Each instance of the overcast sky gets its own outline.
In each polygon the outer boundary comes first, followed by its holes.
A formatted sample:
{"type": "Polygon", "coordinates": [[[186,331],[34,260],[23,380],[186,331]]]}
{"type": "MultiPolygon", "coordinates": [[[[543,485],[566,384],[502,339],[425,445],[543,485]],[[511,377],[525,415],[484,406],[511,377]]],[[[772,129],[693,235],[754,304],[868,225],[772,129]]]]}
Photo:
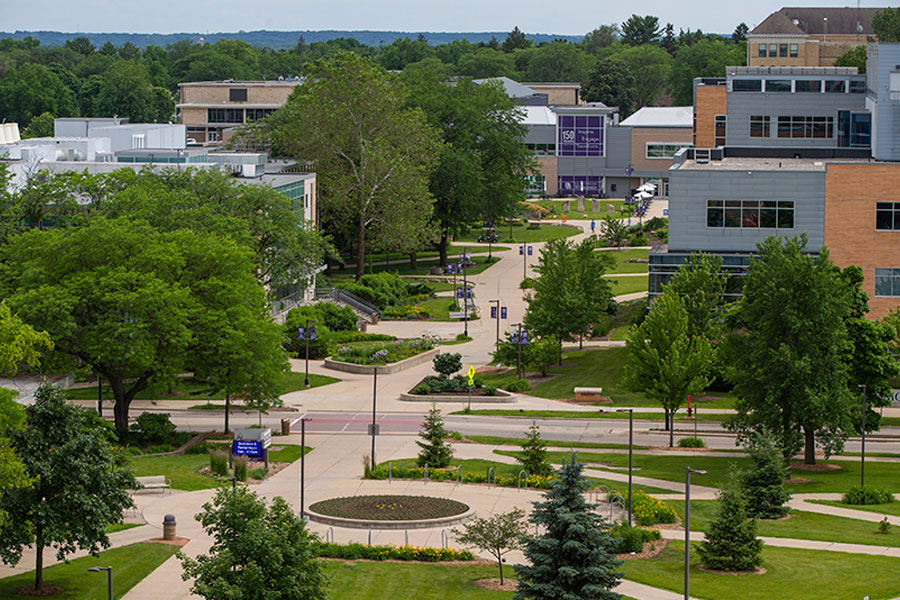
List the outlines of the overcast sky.
{"type": "MultiPolygon", "coordinates": [[[[582,34],[600,24],[621,23],[633,13],[659,16],[661,23],[672,22],[676,28],[701,29],[706,32],[729,33],[742,21],[752,27],[783,6],[855,6],[854,0],[758,0],[748,3],[731,0],[639,0],[632,2],[601,0],[182,0],[156,0],[135,2],[106,0],[0,0],[0,30],[55,30],[59,31],[157,33],[192,32],[206,33],[264,29],[275,30],[315,30],[484,31],[509,31],[514,25],[528,33],[582,34]]],[[[890,3],[862,1],[862,6],[883,6],[890,3]]]]}

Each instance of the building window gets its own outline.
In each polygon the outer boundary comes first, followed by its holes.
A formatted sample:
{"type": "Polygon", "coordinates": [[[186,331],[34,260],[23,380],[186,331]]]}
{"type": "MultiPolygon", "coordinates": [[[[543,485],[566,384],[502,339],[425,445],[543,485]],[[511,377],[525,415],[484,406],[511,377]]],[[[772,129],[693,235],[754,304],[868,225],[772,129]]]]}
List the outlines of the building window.
{"type": "Polygon", "coordinates": [[[248,97],[248,90],[245,88],[229,88],[229,101],[234,102],[246,102],[248,97]]]}
{"type": "Polygon", "coordinates": [[[727,115],[715,115],[715,134],[714,145],[715,147],[724,146],[726,143],[727,121],[727,115]]]}
{"type": "Polygon", "coordinates": [[[558,119],[558,139],[557,144],[558,156],[575,156],[598,157],[604,156],[603,139],[604,120],[602,116],[583,116],[561,115],[558,119]]]}
{"type": "Polygon", "coordinates": [[[788,44],[784,43],[779,45],[779,57],[787,57],[788,55],[788,44]]]}
{"type": "Polygon", "coordinates": [[[789,47],[789,53],[790,57],[794,58],[798,57],[798,44],[790,44],[789,47]]]}
{"type": "Polygon", "coordinates": [[[834,118],[817,116],[816,117],[806,116],[778,116],[777,137],[782,138],[832,138],[834,134],[834,118]]]}
{"type": "Polygon", "coordinates": [[[758,44],[758,56],[761,57],[766,57],[767,55],[767,45],[763,43],[764,44],[758,44]]]}
{"type": "Polygon", "coordinates": [[[543,197],[545,193],[546,189],[545,176],[541,175],[532,175],[526,177],[526,188],[525,192],[527,197],[543,197]]]}
{"type": "Polygon", "coordinates": [[[718,200],[707,200],[707,228],[745,228],[790,229],[794,227],[794,201],[718,200]]]}
{"type": "Polygon", "coordinates": [[[824,84],[826,93],[845,93],[845,80],[825,80],[824,84]]]}
{"type": "Polygon", "coordinates": [[[746,79],[734,79],[732,82],[732,92],[758,92],[762,91],[762,80],[746,79]]]}
{"type": "Polygon", "coordinates": [[[900,202],[878,202],[876,205],[876,230],[887,231],[900,230],[900,202]]]}
{"type": "Polygon", "coordinates": [[[750,137],[762,138],[766,138],[770,137],[770,116],[750,116],[750,137]]]}
{"type": "Polygon", "coordinates": [[[210,108],[208,111],[208,123],[244,123],[244,109],[217,108],[210,108]]]}
{"type": "Polygon", "coordinates": [[[690,147],[690,144],[684,143],[663,143],[647,142],[645,148],[645,156],[649,159],[672,159],[679,150],[686,147],[690,147]]]}
{"type": "Polygon", "coordinates": [[[263,118],[273,113],[275,109],[257,109],[248,108],[246,111],[246,121],[249,122],[258,120],[263,118]]]}
{"type": "Polygon", "coordinates": [[[865,80],[849,80],[849,93],[853,94],[856,93],[867,93],[867,84],[865,80]]]}
{"type": "Polygon", "coordinates": [[[900,297],[900,268],[875,268],[875,297],[900,297]]]}
{"type": "Polygon", "coordinates": [[[791,80],[766,80],[766,92],[792,92],[792,84],[791,80]]]}
{"type": "Polygon", "coordinates": [[[822,84],[821,80],[796,80],[795,84],[795,88],[796,92],[807,92],[820,93],[822,88],[822,84]]]}
{"type": "Polygon", "coordinates": [[[556,155],[556,145],[551,143],[552,144],[526,144],[526,147],[532,151],[535,155],[542,156],[552,156],[556,155]]]}
{"type": "Polygon", "coordinates": [[[603,177],[599,176],[558,176],[558,195],[578,195],[599,197],[603,188],[603,177]]]}
{"type": "Polygon", "coordinates": [[[777,56],[777,44],[773,43],[769,43],[769,56],[773,58],[777,56]]]}

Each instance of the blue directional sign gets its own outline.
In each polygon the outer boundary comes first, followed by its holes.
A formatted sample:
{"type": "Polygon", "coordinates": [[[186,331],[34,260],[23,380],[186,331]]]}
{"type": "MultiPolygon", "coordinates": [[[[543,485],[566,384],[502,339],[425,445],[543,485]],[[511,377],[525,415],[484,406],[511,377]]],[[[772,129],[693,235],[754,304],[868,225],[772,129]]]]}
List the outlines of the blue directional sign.
{"type": "Polygon", "coordinates": [[[519,249],[519,255],[524,255],[524,251],[525,247],[524,246],[520,246],[519,249]]]}
{"type": "Polygon", "coordinates": [[[462,299],[463,297],[463,288],[461,287],[456,287],[456,296],[454,296],[458,299],[462,299]]]}
{"type": "Polygon", "coordinates": [[[262,440],[233,440],[233,454],[236,455],[261,456],[262,452],[262,440]]]}
{"type": "Polygon", "coordinates": [[[532,246],[528,246],[527,253],[530,257],[533,253],[533,248],[532,246]]]}
{"type": "Polygon", "coordinates": [[[528,335],[528,331],[523,329],[522,334],[521,344],[528,344],[529,342],[528,335]]]}
{"type": "Polygon", "coordinates": [[[316,327],[311,325],[308,329],[302,326],[298,327],[298,328],[298,335],[297,339],[302,341],[306,339],[307,332],[309,336],[309,340],[316,340],[316,327]]]}
{"type": "Polygon", "coordinates": [[[497,307],[495,306],[491,306],[490,309],[490,318],[495,319],[497,318],[497,307]]]}
{"type": "Polygon", "coordinates": [[[500,318],[503,319],[507,319],[507,307],[501,307],[500,314],[501,314],[500,318]]]}

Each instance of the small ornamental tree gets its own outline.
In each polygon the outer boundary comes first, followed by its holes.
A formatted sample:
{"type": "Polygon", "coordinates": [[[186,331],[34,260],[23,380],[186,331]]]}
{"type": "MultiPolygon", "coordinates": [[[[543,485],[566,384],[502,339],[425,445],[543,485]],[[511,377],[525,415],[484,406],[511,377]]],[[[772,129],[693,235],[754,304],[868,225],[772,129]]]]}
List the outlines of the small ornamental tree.
{"type": "Polygon", "coordinates": [[[35,548],[35,591],[41,590],[43,585],[43,551],[48,546],[56,547],[58,560],[63,560],[77,549],[86,550],[94,556],[110,545],[106,531],[109,524],[120,521],[124,509],[134,506],[127,490],[137,486],[124,453],[113,450],[108,439],[108,433],[88,411],[67,403],[64,390],[44,383],[36,392],[34,404],[26,408],[26,427],[9,433],[11,444],[22,460],[27,477],[33,481],[32,485],[4,490],[0,503],[0,511],[9,514],[0,531],[0,559],[9,564],[16,564],[21,560],[23,548],[30,545],[35,548]]]}
{"type": "Polygon", "coordinates": [[[772,435],[764,430],[753,434],[743,447],[751,459],[751,468],[740,473],[740,484],[747,502],[747,512],[752,518],[773,519],[783,517],[789,510],[786,504],[792,496],[785,488],[785,480],[788,475],[788,470],[781,452],[772,435]]]}
{"type": "Polygon", "coordinates": [[[619,583],[624,573],[616,571],[622,564],[613,553],[617,542],[610,536],[606,521],[595,512],[596,506],[585,501],[584,493],[590,486],[582,475],[583,464],[576,463],[574,455],[570,463],[565,463],[543,501],[535,502],[530,521],[546,530],[542,535],[525,540],[522,548],[529,563],[513,566],[519,580],[514,600],[617,600],[622,596],[612,591],[619,583]]]}
{"type": "Polygon", "coordinates": [[[521,548],[522,541],[526,536],[525,512],[518,508],[508,513],[495,514],[489,518],[477,518],[463,526],[463,530],[455,529],[451,530],[455,538],[460,544],[471,546],[483,551],[488,552],[497,559],[500,575],[500,585],[504,584],[503,569],[503,556],[510,551],[521,548]]]}
{"type": "Polygon", "coordinates": [[[441,468],[449,465],[452,455],[452,446],[444,440],[450,434],[444,427],[444,421],[440,411],[433,407],[425,418],[420,435],[423,441],[415,441],[421,449],[417,458],[418,466],[428,466],[434,468],[441,468]]]}
{"type": "Polygon", "coordinates": [[[628,233],[627,228],[623,220],[610,216],[603,217],[600,237],[610,246],[614,246],[620,250],[622,245],[628,238],[628,233]]]}
{"type": "Polygon", "coordinates": [[[269,506],[253,492],[242,485],[234,489],[220,488],[211,503],[204,504],[202,512],[195,517],[214,540],[209,553],[193,559],[179,553],[184,569],[183,580],[194,579],[191,591],[207,600],[229,600],[237,598],[264,598],[268,600],[324,600],[327,581],[321,561],[316,560],[314,545],[318,537],[306,528],[283,498],[276,496],[269,506]]]}
{"type": "Polygon", "coordinates": [[[726,571],[752,571],[762,563],[761,553],[763,542],[756,537],[756,521],[747,515],[747,503],[733,475],[731,482],[724,488],[719,491],[717,497],[719,506],[718,517],[710,525],[705,535],[705,541],[700,543],[697,549],[703,565],[710,569],[726,571]]]}
{"type": "Polygon", "coordinates": [[[521,456],[517,456],[516,459],[527,473],[532,475],[545,476],[553,474],[553,469],[549,462],[545,442],[541,439],[539,427],[533,422],[521,444],[522,450],[521,456]]]}
{"type": "Polygon", "coordinates": [[[433,367],[436,372],[440,374],[443,378],[447,378],[462,369],[461,354],[459,353],[449,353],[447,354],[438,354],[433,360],[433,367]]]}

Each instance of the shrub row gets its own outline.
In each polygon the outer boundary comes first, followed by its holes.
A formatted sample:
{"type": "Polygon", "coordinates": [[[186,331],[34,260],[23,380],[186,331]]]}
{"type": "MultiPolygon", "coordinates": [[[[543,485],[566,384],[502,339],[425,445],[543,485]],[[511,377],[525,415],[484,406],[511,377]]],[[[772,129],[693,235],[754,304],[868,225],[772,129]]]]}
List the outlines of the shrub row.
{"type": "Polygon", "coordinates": [[[705,442],[701,438],[697,437],[687,437],[679,439],[678,446],[682,448],[705,448],[706,446],[705,442]]]}
{"type": "Polygon", "coordinates": [[[658,529],[648,529],[630,526],[626,523],[620,522],[609,529],[610,536],[615,540],[616,544],[612,550],[613,553],[620,554],[643,551],[643,543],[661,539],[661,535],[658,529]]]}
{"type": "Polygon", "coordinates": [[[424,338],[413,338],[402,340],[396,340],[392,342],[361,342],[343,345],[338,350],[334,357],[338,361],[367,365],[383,364],[396,362],[430,350],[434,347],[433,342],[424,338]]]}
{"type": "MultiPolygon", "coordinates": [[[[420,395],[435,394],[457,392],[464,392],[468,391],[468,378],[461,375],[451,378],[446,378],[434,376],[427,376],[413,389],[413,393],[420,395]]],[[[476,375],[474,378],[473,393],[491,396],[496,395],[497,386],[483,385],[483,379],[476,375]]]]}
{"type": "Polygon", "coordinates": [[[894,497],[889,491],[873,486],[854,486],[847,491],[843,497],[843,502],[847,504],[856,505],[873,505],[890,503],[894,501],[894,497]]]}
{"type": "Polygon", "coordinates": [[[387,545],[371,546],[355,543],[345,545],[332,543],[320,542],[315,545],[315,553],[320,557],[352,560],[363,559],[379,561],[390,560],[431,562],[462,561],[471,561],[476,558],[471,551],[446,548],[439,548],[412,546],[401,546],[387,545]]]}
{"type": "MultiPolygon", "coordinates": [[[[424,467],[406,467],[397,465],[391,469],[391,477],[399,479],[424,479],[424,467]]],[[[428,469],[428,480],[443,482],[457,481],[457,472],[455,468],[449,469],[428,469]]],[[[543,489],[549,489],[554,476],[546,476],[528,475],[527,484],[528,488],[543,489]]],[[[462,479],[463,483],[488,483],[487,473],[466,472],[464,468],[462,479]]],[[[366,476],[371,479],[382,480],[388,479],[388,466],[380,465],[373,471],[367,471],[366,476]]],[[[495,481],[497,486],[514,487],[518,486],[516,477],[497,476],[495,481]]]]}

